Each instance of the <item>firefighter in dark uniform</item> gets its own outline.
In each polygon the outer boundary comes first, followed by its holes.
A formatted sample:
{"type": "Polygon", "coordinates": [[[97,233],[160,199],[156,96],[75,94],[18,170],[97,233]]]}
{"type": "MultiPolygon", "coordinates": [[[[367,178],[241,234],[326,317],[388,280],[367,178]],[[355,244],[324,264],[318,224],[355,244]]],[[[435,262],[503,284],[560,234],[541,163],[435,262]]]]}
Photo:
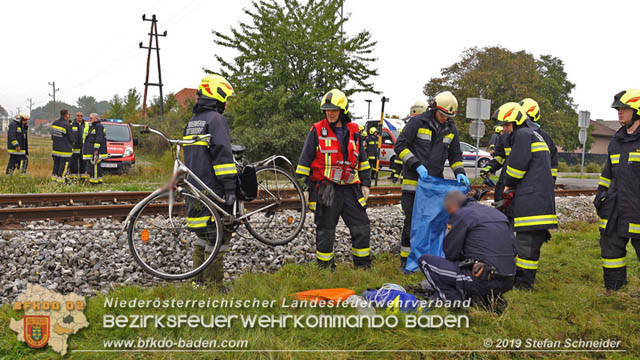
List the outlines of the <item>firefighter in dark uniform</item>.
{"type": "Polygon", "coordinates": [[[352,257],[356,267],[370,267],[370,222],[366,212],[366,203],[369,193],[371,167],[358,126],[348,117],[348,100],[342,91],[334,89],[322,97],[320,109],[325,112],[325,119],[313,124],[305,141],[296,171],[297,176],[306,180],[309,192],[309,208],[315,212],[317,261],[321,266],[335,267],[333,250],[336,228],[340,216],[349,229],[352,240],[352,257]]]}
{"type": "Polygon", "coordinates": [[[503,130],[502,126],[496,126],[492,135],[490,139],[490,143],[489,147],[490,153],[493,157],[495,150],[495,148],[499,140],[500,135],[502,134],[503,130]]]}
{"type": "Polygon", "coordinates": [[[87,165],[89,172],[89,183],[93,185],[99,184],[103,182],[102,175],[101,161],[108,157],[106,142],[106,133],[104,127],[101,123],[100,116],[95,113],[91,113],[89,119],[90,123],[91,123],[83,145],[83,160],[87,161],[87,165]]]}
{"type": "Polygon", "coordinates": [[[558,159],[558,152],[557,147],[555,143],[549,133],[548,133],[540,127],[540,122],[541,112],[538,103],[534,100],[530,98],[525,98],[519,103],[523,108],[529,117],[529,120],[533,121],[537,127],[537,130],[534,126],[534,130],[540,134],[548,145],[550,152],[551,168],[552,176],[554,180],[554,185],[557,177],[559,160],[558,159]]]}
{"type": "Polygon", "coordinates": [[[420,257],[419,266],[432,288],[436,290],[438,297],[444,300],[460,300],[471,298],[486,303],[512,288],[514,276],[516,270],[514,258],[516,254],[514,236],[506,216],[497,210],[480,204],[458,191],[452,191],[445,196],[444,204],[446,210],[450,215],[447,233],[443,241],[444,258],[427,254],[420,257]]]}
{"type": "Polygon", "coordinates": [[[60,111],[61,117],[52,124],[51,138],[53,142],[53,146],[52,155],[53,161],[52,180],[61,183],[65,183],[69,168],[69,164],[72,154],[72,145],[74,141],[72,130],[69,121],[70,115],[68,110],[64,109],[60,111]]]}
{"type": "Polygon", "coordinates": [[[454,95],[448,90],[437,95],[434,101],[425,112],[410,119],[397,140],[394,151],[403,163],[403,172],[401,206],[405,215],[401,238],[401,268],[404,269],[411,249],[410,237],[414,200],[419,178],[424,180],[429,176],[443,178],[445,161],[448,160],[457,180],[468,185],[469,181],[465,173],[460,145],[458,130],[453,119],[457,111],[458,103],[454,95]]]}
{"type": "Polygon", "coordinates": [[[516,233],[516,243],[517,253],[514,286],[523,289],[531,289],[534,283],[539,262],[541,244],[550,239],[549,229],[559,227],[555,209],[554,184],[551,171],[550,150],[544,139],[537,131],[537,127],[532,121],[527,121],[528,115],[518,103],[511,102],[503,105],[495,112],[494,117],[503,126],[505,131],[510,134],[511,151],[505,164],[505,191],[511,189],[515,193],[509,209],[513,219],[513,226],[516,233]]]}
{"type": "Polygon", "coordinates": [[[18,168],[21,174],[25,174],[27,169],[28,161],[28,127],[27,123],[30,117],[25,113],[20,113],[15,118],[8,126],[7,147],[9,155],[9,159],[6,171],[6,175],[12,175],[15,168],[18,168]]]}
{"type": "MultiPolygon", "coordinates": [[[[495,173],[503,167],[511,151],[510,138],[510,133],[503,131],[499,136],[495,146],[492,159],[488,161],[486,166],[481,171],[481,175],[487,175],[495,173]]],[[[505,171],[501,171],[494,190],[494,201],[497,202],[502,200],[502,195],[504,191],[506,173],[505,171]]],[[[508,216],[508,209],[504,209],[504,213],[508,216]]]]}
{"type": "MultiPolygon", "coordinates": [[[[212,135],[207,141],[201,141],[184,146],[184,162],[203,182],[219,196],[225,200],[224,206],[229,212],[236,201],[236,191],[237,171],[232,152],[229,129],[224,113],[228,98],[234,94],[232,86],[223,76],[212,74],[204,77],[199,85],[198,98],[192,110],[193,115],[184,128],[183,139],[188,140],[201,135],[212,135]]],[[[193,258],[193,268],[200,266],[209,256],[214,249],[216,233],[210,212],[195,205],[187,200],[187,225],[188,229],[195,232],[199,239],[194,245],[193,258]]],[[[204,283],[211,283],[221,287],[224,278],[223,261],[228,248],[232,233],[224,229],[222,242],[217,256],[212,262],[195,280],[204,283]]],[[[195,187],[201,188],[200,184],[194,183],[195,187]]]]}
{"type": "Polygon", "coordinates": [[[82,150],[84,142],[88,134],[89,126],[84,120],[83,112],[77,112],[75,120],[71,126],[74,139],[72,146],[72,155],[70,165],[70,177],[73,181],[79,179],[81,176],[86,174],[86,163],[82,157],[82,150]]]}
{"type": "Polygon", "coordinates": [[[600,242],[605,288],[609,291],[618,290],[627,283],[626,260],[626,245],[630,240],[635,250],[637,255],[640,260],[640,89],[631,89],[619,93],[615,95],[612,107],[618,111],[618,119],[622,126],[615,134],[608,147],[608,159],[600,178],[597,194],[594,201],[600,220],[600,242]]]}
{"type": "Polygon", "coordinates": [[[370,164],[371,168],[371,178],[375,178],[376,174],[376,170],[378,154],[378,129],[372,126],[369,130],[369,134],[366,139],[366,151],[368,155],[368,160],[370,164]]]}
{"type": "MultiPolygon", "coordinates": [[[[402,180],[402,173],[403,163],[401,159],[399,158],[398,154],[395,154],[394,159],[392,166],[393,183],[395,183],[402,180]]],[[[410,109],[410,116],[411,118],[419,115],[423,113],[427,110],[428,104],[422,101],[417,101],[410,109]]],[[[400,129],[398,135],[398,136],[402,133],[402,129],[400,129]]]]}

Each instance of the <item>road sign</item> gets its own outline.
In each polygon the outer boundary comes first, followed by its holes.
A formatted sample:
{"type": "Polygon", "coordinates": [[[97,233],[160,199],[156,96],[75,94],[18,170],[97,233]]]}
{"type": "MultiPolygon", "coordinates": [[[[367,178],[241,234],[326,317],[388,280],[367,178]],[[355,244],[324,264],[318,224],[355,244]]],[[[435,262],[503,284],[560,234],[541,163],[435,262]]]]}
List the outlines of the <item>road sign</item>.
{"type": "Polygon", "coordinates": [[[466,117],[470,119],[475,119],[486,120],[490,119],[490,114],[491,100],[487,99],[477,98],[467,98],[466,117]]]}
{"type": "Polygon", "coordinates": [[[579,139],[580,143],[584,145],[586,143],[587,137],[587,128],[581,128],[579,132],[579,139]]]}
{"type": "Polygon", "coordinates": [[[484,123],[480,120],[475,119],[471,123],[469,129],[469,133],[471,137],[475,140],[477,140],[481,138],[485,135],[485,132],[486,128],[484,123]]]}
{"type": "Polygon", "coordinates": [[[590,112],[588,111],[579,111],[579,119],[578,126],[581,128],[585,128],[583,129],[589,128],[590,124],[590,112]]]}

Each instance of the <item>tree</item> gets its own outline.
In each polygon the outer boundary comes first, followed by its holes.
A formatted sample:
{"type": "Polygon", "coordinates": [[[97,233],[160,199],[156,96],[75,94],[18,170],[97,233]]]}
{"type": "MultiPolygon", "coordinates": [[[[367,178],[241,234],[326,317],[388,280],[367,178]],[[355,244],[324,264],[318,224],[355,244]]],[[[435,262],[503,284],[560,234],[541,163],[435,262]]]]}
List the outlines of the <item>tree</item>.
{"type": "Polygon", "coordinates": [[[94,96],[88,96],[84,95],[86,96],[82,96],[77,99],[77,106],[79,110],[86,114],[92,113],[96,113],[98,111],[97,106],[98,104],[94,96]]]}
{"type": "MultiPolygon", "coordinates": [[[[423,89],[424,94],[431,97],[442,91],[449,90],[455,94],[459,102],[457,122],[463,141],[471,141],[468,131],[470,121],[466,121],[466,97],[484,97],[492,100],[492,112],[502,104],[511,101],[517,102],[527,97],[533,98],[539,103],[541,110],[541,124],[551,135],[556,143],[566,151],[572,151],[579,146],[577,138],[577,115],[571,94],[575,85],[568,80],[561,60],[550,55],[544,55],[537,59],[531,54],[524,51],[513,52],[501,47],[473,48],[464,50],[461,61],[441,70],[441,77],[430,79],[423,89]]],[[[488,143],[488,135],[480,143],[485,145],[488,143]]],[[[495,124],[491,121],[486,123],[492,128],[495,124]]],[[[486,131],[490,135],[492,131],[486,131]]]]}
{"type": "Polygon", "coordinates": [[[352,37],[341,31],[341,26],[350,19],[338,16],[344,0],[309,0],[305,2],[294,0],[284,0],[283,4],[274,0],[266,0],[253,3],[253,8],[245,11],[251,21],[240,23],[238,28],[232,28],[229,35],[214,30],[215,44],[236,50],[240,54],[231,60],[215,55],[221,66],[220,73],[232,83],[237,94],[229,106],[229,117],[233,122],[232,135],[248,147],[247,157],[254,159],[275,153],[283,154],[293,161],[297,159],[310,125],[323,117],[318,103],[322,95],[333,88],[339,88],[349,95],[359,92],[376,92],[368,78],[377,75],[377,70],[370,68],[375,59],[370,56],[376,44],[368,31],[362,31],[352,37]]]}
{"type": "Polygon", "coordinates": [[[116,94],[109,103],[110,105],[110,110],[104,114],[104,118],[120,119],[124,118],[126,113],[125,108],[124,102],[120,96],[116,94]]]}
{"type": "Polygon", "coordinates": [[[124,101],[124,111],[125,115],[123,117],[127,118],[132,117],[136,114],[138,107],[140,103],[140,95],[135,88],[128,89],[128,91],[124,101]]]}

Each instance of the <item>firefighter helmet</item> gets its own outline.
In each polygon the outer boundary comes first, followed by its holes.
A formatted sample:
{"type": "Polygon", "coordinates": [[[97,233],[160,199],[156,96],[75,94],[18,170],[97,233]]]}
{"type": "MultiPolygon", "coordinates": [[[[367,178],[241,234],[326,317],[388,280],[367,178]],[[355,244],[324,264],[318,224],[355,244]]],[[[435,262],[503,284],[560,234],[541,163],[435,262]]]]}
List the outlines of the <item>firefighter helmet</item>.
{"type": "Polygon", "coordinates": [[[428,105],[426,102],[422,101],[418,101],[413,105],[411,106],[410,110],[410,114],[411,116],[423,113],[427,110],[428,105]]]}
{"type": "Polygon", "coordinates": [[[323,110],[343,110],[345,114],[348,114],[348,101],[346,95],[341,91],[337,89],[332,89],[322,97],[320,109],[323,110]]]}
{"type": "Polygon", "coordinates": [[[366,128],[362,125],[358,125],[360,133],[361,132],[366,128]]]}
{"type": "Polygon", "coordinates": [[[435,96],[435,108],[444,115],[448,117],[452,117],[456,114],[458,107],[458,103],[456,97],[449,91],[444,91],[435,96]]]}
{"type": "Polygon", "coordinates": [[[369,134],[372,135],[377,132],[377,128],[373,127],[372,126],[369,130],[369,134]]]}
{"type": "Polygon", "coordinates": [[[495,132],[498,133],[499,133],[503,131],[503,127],[501,126],[496,126],[495,128],[495,132]]]}
{"type": "Polygon", "coordinates": [[[614,101],[610,107],[617,109],[622,108],[631,108],[635,110],[633,119],[636,120],[640,119],[640,89],[631,89],[629,90],[625,90],[620,92],[614,96],[614,101]]]}
{"type": "Polygon", "coordinates": [[[524,109],[518,103],[512,102],[508,102],[499,107],[499,109],[494,113],[493,117],[498,123],[498,125],[503,125],[506,123],[512,122],[516,125],[522,125],[526,119],[527,115],[524,109]]]}
{"type": "Polygon", "coordinates": [[[223,77],[219,75],[215,74],[209,74],[202,79],[198,89],[201,94],[205,96],[219,101],[222,103],[226,103],[228,97],[233,95],[234,91],[230,83],[223,77]]]}
{"type": "Polygon", "coordinates": [[[30,117],[27,113],[23,112],[21,112],[14,118],[17,120],[22,120],[20,119],[29,120],[30,118],[30,117]]]}
{"type": "Polygon", "coordinates": [[[540,119],[540,108],[538,103],[534,100],[530,98],[525,98],[519,103],[523,108],[528,115],[534,122],[538,122],[540,119]]]}

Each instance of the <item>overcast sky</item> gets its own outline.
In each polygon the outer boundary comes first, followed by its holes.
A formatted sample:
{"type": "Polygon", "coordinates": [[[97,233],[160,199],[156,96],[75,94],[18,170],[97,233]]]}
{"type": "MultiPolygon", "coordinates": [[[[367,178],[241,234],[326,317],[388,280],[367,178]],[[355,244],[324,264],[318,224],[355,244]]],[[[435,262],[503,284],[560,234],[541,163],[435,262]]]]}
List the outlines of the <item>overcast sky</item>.
{"type": "MultiPolygon", "coordinates": [[[[376,89],[392,100],[387,106],[389,114],[405,115],[416,100],[425,100],[421,87],[431,78],[440,75],[440,69],[458,61],[464,48],[500,45],[514,51],[525,50],[535,55],[550,54],[563,59],[570,80],[576,84],[573,96],[580,110],[590,110],[593,118],[616,119],[615,113],[609,108],[614,94],[623,89],[640,87],[638,24],[640,20],[640,1],[407,1],[347,0],[344,11],[352,16],[345,30],[351,33],[367,28],[378,42],[376,53],[379,76],[374,79],[376,89]]],[[[149,22],[141,21],[142,13],[158,15],[160,31],[167,30],[169,36],[160,40],[164,93],[176,92],[185,87],[196,87],[203,74],[202,68],[217,69],[214,52],[231,59],[233,53],[214,46],[211,29],[227,31],[230,27],[247,18],[241,11],[252,4],[246,0],[223,1],[207,0],[167,1],[163,0],[129,1],[22,1],[0,1],[0,49],[2,53],[0,71],[0,104],[12,113],[28,107],[27,98],[33,98],[37,106],[46,104],[52,89],[47,83],[55,80],[59,88],[58,99],[73,104],[80,95],[93,95],[99,100],[108,100],[116,93],[123,95],[128,88],[136,87],[142,92],[145,72],[146,51],[137,48],[139,41],[148,41],[149,22]]],[[[351,107],[359,114],[366,114],[366,98],[374,99],[372,114],[380,114],[379,95],[361,94],[351,99],[351,107]]],[[[151,82],[156,80],[157,72],[153,61],[151,82]]],[[[151,87],[150,94],[157,95],[159,89],[151,87]]]]}

